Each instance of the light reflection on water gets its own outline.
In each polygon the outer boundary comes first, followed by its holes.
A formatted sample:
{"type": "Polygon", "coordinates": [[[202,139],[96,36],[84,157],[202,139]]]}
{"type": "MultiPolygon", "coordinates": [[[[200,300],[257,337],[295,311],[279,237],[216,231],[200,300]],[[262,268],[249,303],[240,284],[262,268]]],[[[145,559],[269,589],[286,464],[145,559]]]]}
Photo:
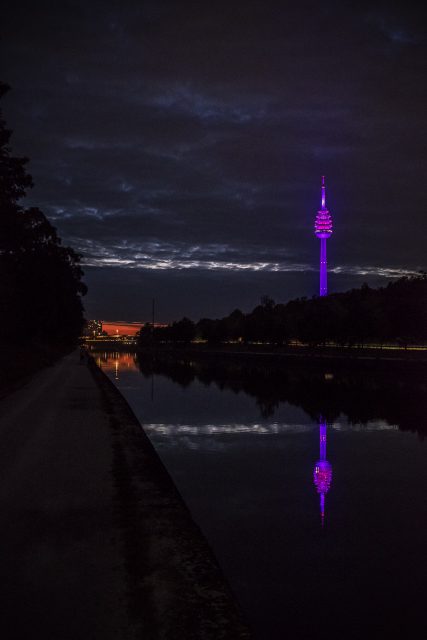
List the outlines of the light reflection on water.
{"type": "MultiPolygon", "coordinates": [[[[144,430],[148,433],[152,433],[167,436],[178,436],[181,434],[197,436],[220,434],[229,434],[248,433],[262,435],[276,435],[280,433],[301,433],[315,430],[312,425],[302,424],[287,424],[275,423],[257,424],[240,424],[236,423],[226,424],[204,424],[200,425],[178,424],[161,424],[144,423],[144,430]]],[[[330,430],[343,431],[343,430],[356,432],[361,431],[398,431],[398,425],[389,425],[384,422],[378,421],[376,422],[370,422],[366,425],[335,424],[329,425],[330,430]]]]}
{"type": "Polygon", "coordinates": [[[424,530],[427,525],[427,452],[422,440],[427,431],[425,385],[422,377],[412,380],[407,376],[378,375],[343,371],[312,372],[292,370],[272,374],[266,370],[193,363],[136,362],[134,354],[99,355],[100,364],[127,398],[212,546],[259,640],[275,640],[279,638],[358,638],[367,631],[381,638],[396,632],[421,638],[416,629],[423,625],[424,586],[427,567],[424,530]]]}

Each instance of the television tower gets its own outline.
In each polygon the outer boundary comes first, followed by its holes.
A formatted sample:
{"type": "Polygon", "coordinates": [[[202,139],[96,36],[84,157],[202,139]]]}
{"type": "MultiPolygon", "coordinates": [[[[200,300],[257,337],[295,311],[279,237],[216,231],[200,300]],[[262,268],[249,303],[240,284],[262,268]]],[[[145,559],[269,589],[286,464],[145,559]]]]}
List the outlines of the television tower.
{"type": "Polygon", "coordinates": [[[332,233],[332,218],[326,206],[326,196],[325,177],[322,175],[321,200],[321,208],[317,213],[315,223],[315,234],[320,240],[320,296],[324,296],[327,295],[327,255],[326,242],[332,233]]]}
{"type": "Polygon", "coordinates": [[[332,466],[326,459],[327,431],[327,424],[325,419],[321,417],[319,422],[320,436],[320,458],[315,464],[313,475],[313,480],[317,490],[317,493],[320,494],[320,510],[322,527],[324,526],[325,510],[325,497],[330,487],[332,479],[332,466]]]}

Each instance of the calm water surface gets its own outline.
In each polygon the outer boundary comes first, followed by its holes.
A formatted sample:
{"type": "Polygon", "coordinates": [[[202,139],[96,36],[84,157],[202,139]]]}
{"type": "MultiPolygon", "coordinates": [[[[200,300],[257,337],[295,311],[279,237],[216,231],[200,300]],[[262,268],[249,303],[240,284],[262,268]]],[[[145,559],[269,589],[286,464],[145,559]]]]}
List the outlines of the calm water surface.
{"type": "Polygon", "coordinates": [[[303,369],[282,370],[232,365],[142,361],[137,365],[134,354],[97,354],[97,359],[131,405],[211,545],[257,639],[300,638],[358,638],[369,633],[381,638],[399,633],[420,639],[427,636],[424,608],[427,571],[427,448],[422,436],[426,431],[426,390],[423,376],[394,371],[382,374],[364,371],[356,375],[323,369],[321,365],[310,375],[303,369]]]}

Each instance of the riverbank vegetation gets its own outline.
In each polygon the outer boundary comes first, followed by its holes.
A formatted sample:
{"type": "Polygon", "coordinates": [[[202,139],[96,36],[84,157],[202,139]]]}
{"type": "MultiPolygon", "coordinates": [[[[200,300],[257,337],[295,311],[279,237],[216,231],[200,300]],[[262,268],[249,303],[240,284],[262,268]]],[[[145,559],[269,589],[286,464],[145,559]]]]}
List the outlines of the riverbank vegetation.
{"type": "MultiPolygon", "coordinates": [[[[7,128],[0,111],[0,328],[0,345],[3,351],[20,352],[13,370],[8,369],[0,375],[0,385],[27,374],[71,347],[81,333],[84,320],[83,313],[82,297],[86,292],[86,287],[82,280],[83,273],[80,264],[80,256],[72,249],[63,245],[55,229],[40,209],[33,206],[27,207],[20,203],[34,183],[26,168],[29,159],[13,156],[10,145],[11,131],[7,128]]],[[[6,94],[10,87],[0,82],[0,98],[6,94]]]]}
{"type": "Polygon", "coordinates": [[[176,343],[187,344],[196,339],[215,345],[227,342],[256,343],[267,343],[279,346],[285,346],[295,342],[313,347],[328,344],[334,344],[341,347],[364,346],[371,344],[394,344],[405,347],[411,344],[418,344],[427,342],[427,274],[423,272],[417,276],[401,278],[381,288],[372,288],[367,285],[342,293],[336,293],[324,297],[300,298],[292,300],[285,304],[277,304],[267,296],[262,299],[260,304],[247,314],[237,309],[223,319],[212,319],[204,318],[195,323],[186,317],[166,327],[153,328],[150,324],[144,325],[139,336],[139,347],[162,343],[176,343]]]}

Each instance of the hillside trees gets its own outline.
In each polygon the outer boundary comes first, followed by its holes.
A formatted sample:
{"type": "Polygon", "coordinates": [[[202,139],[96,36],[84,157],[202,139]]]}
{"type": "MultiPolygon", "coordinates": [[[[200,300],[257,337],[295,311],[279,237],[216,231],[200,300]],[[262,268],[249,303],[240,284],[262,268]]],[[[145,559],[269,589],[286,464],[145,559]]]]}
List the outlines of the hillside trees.
{"type": "MultiPolygon", "coordinates": [[[[80,256],[72,249],[63,245],[54,228],[40,209],[33,207],[26,208],[19,203],[33,185],[31,177],[26,171],[27,159],[13,156],[9,143],[11,134],[0,113],[0,323],[1,329],[0,340],[5,343],[68,345],[74,342],[81,331],[84,319],[81,297],[86,293],[86,287],[82,281],[83,272],[80,266],[80,256]]],[[[0,82],[0,99],[10,87],[0,82]]]]}
{"type": "Polygon", "coordinates": [[[294,299],[285,304],[276,304],[267,296],[249,313],[245,314],[236,308],[229,316],[219,319],[202,318],[188,333],[185,340],[177,327],[186,327],[189,322],[187,318],[155,332],[154,342],[189,342],[194,335],[212,345],[217,345],[223,342],[236,341],[247,343],[261,342],[281,346],[295,340],[313,347],[327,343],[333,343],[343,346],[363,346],[372,343],[396,343],[406,346],[410,344],[427,342],[427,274],[422,271],[419,275],[401,278],[381,288],[374,289],[365,284],[359,288],[322,297],[294,299]]]}

